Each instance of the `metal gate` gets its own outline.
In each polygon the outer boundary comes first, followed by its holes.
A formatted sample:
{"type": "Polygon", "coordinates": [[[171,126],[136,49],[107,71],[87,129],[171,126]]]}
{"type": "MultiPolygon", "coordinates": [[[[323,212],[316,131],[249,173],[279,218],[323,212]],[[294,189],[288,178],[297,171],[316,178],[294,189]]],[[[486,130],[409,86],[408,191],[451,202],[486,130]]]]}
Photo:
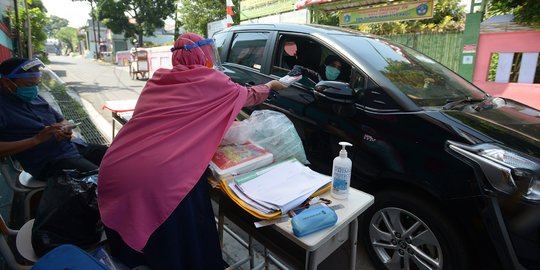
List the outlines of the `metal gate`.
{"type": "Polygon", "coordinates": [[[445,32],[441,33],[433,32],[427,32],[425,33],[409,33],[405,34],[383,35],[383,37],[412,48],[432,58],[452,70],[456,72],[458,71],[461,51],[463,32],[445,32]]]}

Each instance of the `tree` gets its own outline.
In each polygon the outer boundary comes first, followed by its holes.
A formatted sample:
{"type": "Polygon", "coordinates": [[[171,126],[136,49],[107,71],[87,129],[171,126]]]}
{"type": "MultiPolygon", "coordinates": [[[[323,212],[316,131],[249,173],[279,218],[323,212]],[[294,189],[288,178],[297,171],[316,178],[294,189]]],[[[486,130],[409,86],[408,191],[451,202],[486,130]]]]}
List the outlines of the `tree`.
{"type": "Polygon", "coordinates": [[[40,9],[43,13],[47,13],[48,12],[44,5],[43,6],[42,0],[27,0],[28,6],[30,8],[36,8],[40,9]]]}
{"type": "MultiPolygon", "coordinates": [[[[119,0],[118,2],[111,0],[94,1],[98,7],[96,11],[99,19],[114,33],[120,33],[124,32],[125,37],[129,39],[133,38],[137,38],[138,46],[143,46],[143,35],[153,35],[155,29],[164,26],[164,20],[174,15],[176,7],[175,0],[155,0],[151,1],[129,0],[119,0]]],[[[90,2],[93,0],[87,0],[90,2]]]]}
{"type": "Polygon", "coordinates": [[[45,26],[45,30],[49,38],[50,37],[55,36],[58,31],[62,28],[68,26],[69,22],[67,19],[63,18],[53,15],[52,15],[48,18],[50,19],[49,23],[45,26]]]}
{"type": "MultiPolygon", "coordinates": [[[[45,49],[45,44],[47,37],[45,30],[45,26],[49,23],[49,19],[46,15],[40,8],[36,7],[29,9],[28,13],[30,18],[31,32],[31,39],[32,47],[34,51],[40,51],[45,49]]],[[[26,24],[26,20],[19,20],[19,24],[17,29],[21,29],[20,37],[27,37],[27,28],[23,26],[26,24]]],[[[19,18],[26,18],[26,10],[23,8],[19,8],[19,18]]],[[[27,46],[25,43],[25,47],[27,46]]]]}
{"type": "Polygon", "coordinates": [[[522,24],[534,26],[540,26],[540,1],[536,0],[490,0],[488,3],[488,7],[487,11],[488,15],[493,15],[506,14],[510,13],[514,15],[514,21],[522,24]]]}
{"type": "MultiPolygon", "coordinates": [[[[184,28],[189,32],[197,33],[203,36],[207,36],[207,24],[210,22],[224,19],[226,15],[226,10],[225,1],[215,0],[181,0],[181,6],[178,12],[184,28]]],[[[237,13],[238,11],[239,3],[236,0],[235,7],[237,13]]],[[[239,14],[235,17],[239,18],[239,14]]]]}
{"type": "Polygon", "coordinates": [[[67,46],[67,50],[66,53],[73,52],[75,48],[74,48],[78,41],[77,30],[76,28],[70,27],[64,27],[60,29],[59,29],[56,34],[55,36],[56,38],[67,46]]]}

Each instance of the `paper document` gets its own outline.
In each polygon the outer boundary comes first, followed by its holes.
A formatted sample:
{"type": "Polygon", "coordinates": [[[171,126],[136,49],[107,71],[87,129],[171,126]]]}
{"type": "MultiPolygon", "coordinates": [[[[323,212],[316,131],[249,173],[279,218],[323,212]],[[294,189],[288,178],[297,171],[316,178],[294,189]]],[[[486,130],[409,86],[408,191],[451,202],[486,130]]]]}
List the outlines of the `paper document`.
{"type": "Polygon", "coordinates": [[[240,189],[246,196],[255,201],[268,203],[280,209],[284,213],[299,205],[317,190],[330,182],[331,178],[313,171],[295,159],[292,159],[278,164],[272,167],[269,171],[250,180],[246,181],[239,185],[240,189]]]}

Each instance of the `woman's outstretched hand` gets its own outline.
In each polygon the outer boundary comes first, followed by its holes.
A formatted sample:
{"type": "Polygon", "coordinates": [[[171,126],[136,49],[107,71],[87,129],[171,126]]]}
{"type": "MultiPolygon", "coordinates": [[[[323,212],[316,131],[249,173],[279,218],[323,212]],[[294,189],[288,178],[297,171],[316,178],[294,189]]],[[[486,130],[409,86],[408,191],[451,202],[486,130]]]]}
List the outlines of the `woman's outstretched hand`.
{"type": "Polygon", "coordinates": [[[272,90],[278,91],[287,88],[287,85],[286,85],[282,83],[277,80],[273,80],[266,83],[266,85],[272,90]]]}

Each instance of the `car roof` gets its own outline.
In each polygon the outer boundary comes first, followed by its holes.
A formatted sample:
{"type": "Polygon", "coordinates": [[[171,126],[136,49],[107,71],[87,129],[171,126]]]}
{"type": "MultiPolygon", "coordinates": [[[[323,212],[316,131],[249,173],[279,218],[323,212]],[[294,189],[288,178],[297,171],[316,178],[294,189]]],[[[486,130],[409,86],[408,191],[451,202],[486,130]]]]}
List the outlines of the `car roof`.
{"type": "Polygon", "coordinates": [[[266,30],[285,31],[289,32],[310,33],[332,34],[351,35],[363,36],[370,37],[375,37],[373,35],[350,29],[337,27],[333,26],[313,24],[304,24],[282,23],[274,23],[270,24],[246,24],[238,25],[228,28],[224,29],[223,32],[233,31],[250,30],[266,30]]]}

